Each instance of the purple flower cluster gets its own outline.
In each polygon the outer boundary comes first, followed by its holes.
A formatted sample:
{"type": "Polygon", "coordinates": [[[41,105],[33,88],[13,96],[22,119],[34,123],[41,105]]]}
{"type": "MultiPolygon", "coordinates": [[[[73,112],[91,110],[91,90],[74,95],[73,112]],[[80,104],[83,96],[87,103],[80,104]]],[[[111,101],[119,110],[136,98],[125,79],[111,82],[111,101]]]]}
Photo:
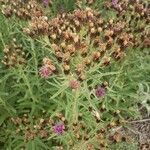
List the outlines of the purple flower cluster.
{"type": "Polygon", "coordinates": [[[49,0],[43,0],[43,4],[46,6],[49,5],[49,0]]]}
{"type": "Polygon", "coordinates": [[[98,89],[95,90],[95,94],[99,99],[99,97],[103,97],[105,95],[106,91],[107,90],[103,87],[100,86],[96,88],[98,89]]]}
{"type": "Polygon", "coordinates": [[[112,4],[115,8],[118,2],[118,0],[112,0],[112,4]]]}
{"type": "Polygon", "coordinates": [[[39,71],[40,76],[47,79],[52,73],[52,72],[49,67],[48,65],[45,65],[41,67],[39,71]]]}
{"type": "Polygon", "coordinates": [[[55,124],[55,126],[53,128],[55,133],[60,134],[62,134],[64,131],[65,127],[63,123],[59,123],[55,124]]]}

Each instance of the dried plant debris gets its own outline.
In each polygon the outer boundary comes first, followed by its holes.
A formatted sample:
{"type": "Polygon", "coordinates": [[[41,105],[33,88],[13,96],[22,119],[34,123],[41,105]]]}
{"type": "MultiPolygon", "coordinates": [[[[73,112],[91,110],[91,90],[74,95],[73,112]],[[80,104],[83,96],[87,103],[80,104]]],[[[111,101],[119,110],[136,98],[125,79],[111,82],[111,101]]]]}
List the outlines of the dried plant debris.
{"type": "Polygon", "coordinates": [[[21,44],[17,44],[16,39],[13,39],[13,42],[11,44],[7,45],[6,46],[3,50],[4,55],[3,58],[2,62],[5,66],[9,67],[13,67],[19,64],[25,64],[26,62],[26,58],[25,53],[23,49],[23,46],[21,44]]]}
{"type": "Polygon", "coordinates": [[[150,148],[150,119],[143,119],[143,120],[131,121],[131,128],[132,130],[130,131],[134,131],[134,135],[135,133],[137,137],[138,135],[138,139],[140,146],[141,149],[143,150],[145,149],[143,148],[148,149],[150,148]]]}
{"type": "Polygon", "coordinates": [[[115,143],[113,142],[117,143],[124,142],[122,141],[129,143],[129,144],[133,142],[134,144],[134,141],[137,141],[139,146],[139,149],[142,150],[149,150],[150,146],[150,119],[141,119],[143,120],[139,120],[128,122],[126,125],[126,127],[122,126],[119,126],[112,129],[109,135],[110,142],[115,143]]]}

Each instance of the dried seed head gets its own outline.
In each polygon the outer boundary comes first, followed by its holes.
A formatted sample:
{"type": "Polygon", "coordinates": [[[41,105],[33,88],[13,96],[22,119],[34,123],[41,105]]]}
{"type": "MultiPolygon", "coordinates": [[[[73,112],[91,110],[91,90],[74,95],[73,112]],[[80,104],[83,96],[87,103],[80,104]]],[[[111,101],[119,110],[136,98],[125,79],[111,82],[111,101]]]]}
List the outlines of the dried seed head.
{"type": "Polygon", "coordinates": [[[100,133],[105,133],[106,131],[106,129],[105,128],[101,128],[100,131],[100,133]]]}
{"type": "Polygon", "coordinates": [[[60,44],[62,48],[66,48],[66,44],[67,43],[63,42],[60,44]]]}
{"type": "Polygon", "coordinates": [[[101,112],[105,111],[106,109],[105,103],[104,105],[103,103],[100,109],[101,112]]]}
{"type": "Polygon", "coordinates": [[[87,14],[88,18],[92,19],[94,16],[94,15],[88,7],[89,11],[88,9],[87,14]]]}
{"type": "Polygon", "coordinates": [[[52,34],[50,37],[54,40],[57,38],[56,34],[52,34]]]}
{"type": "Polygon", "coordinates": [[[109,22],[111,24],[113,24],[114,20],[112,19],[110,19],[109,22]]]}
{"type": "Polygon", "coordinates": [[[74,36],[76,37],[73,37],[74,42],[77,43],[79,40],[79,36],[74,36]]]}
{"type": "Polygon", "coordinates": [[[17,135],[21,130],[20,128],[17,128],[16,131],[17,135]]]}
{"type": "Polygon", "coordinates": [[[84,61],[85,65],[87,65],[87,66],[91,64],[91,59],[90,58],[86,58],[84,61]]]}
{"type": "Polygon", "coordinates": [[[48,132],[45,130],[40,130],[39,133],[42,139],[43,138],[47,138],[48,136],[48,132]]]}
{"type": "Polygon", "coordinates": [[[87,150],[94,150],[94,145],[90,143],[88,143],[87,146],[87,150]]]}
{"type": "Polygon", "coordinates": [[[43,64],[46,65],[51,65],[52,63],[51,59],[50,59],[46,57],[44,57],[43,60],[43,64]]]}
{"type": "Polygon", "coordinates": [[[106,81],[105,80],[102,84],[102,86],[106,88],[108,86],[108,82],[106,81]]]}
{"type": "Polygon", "coordinates": [[[63,56],[63,53],[59,51],[55,52],[56,57],[60,60],[62,60],[63,56]]]}
{"type": "Polygon", "coordinates": [[[104,135],[102,133],[98,133],[100,134],[96,134],[98,135],[96,136],[98,140],[100,140],[104,139],[104,135]]]}
{"type": "Polygon", "coordinates": [[[77,134],[75,135],[77,139],[80,139],[81,135],[79,133],[75,133],[77,134]]]}
{"type": "Polygon", "coordinates": [[[63,65],[64,70],[66,73],[70,71],[70,66],[66,64],[63,65]]]}
{"type": "Polygon", "coordinates": [[[7,17],[11,17],[13,13],[13,11],[11,7],[6,7],[6,8],[2,10],[2,13],[7,17]]]}
{"type": "Polygon", "coordinates": [[[122,140],[122,135],[119,133],[117,132],[116,131],[112,137],[115,142],[121,142],[122,140]]]}
{"type": "Polygon", "coordinates": [[[77,73],[80,74],[84,69],[84,65],[82,64],[78,64],[76,68],[77,73]]]}
{"type": "Polygon", "coordinates": [[[108,124],[108,128],[111,128],[116,126],[116,125],[115,121],[113,121],[108,124]]]}
{"type": "Polygon", "coordinates": [[[75,89],[79,88],[80,85],[78,81],[76,80],[70,80],[69,85],[69,86],[71,89],[75,89]]]}
{"type": "Polygon", "coordinates": [[[64,123],[66,120],[66,118],[65,117],[61,117],[61,119],[64,123]]]}
{"type": "Polygon", "coordinates": [[[42,118],[40,120],[40,124],[42,124],[45,120],[42,118]]]}
{"type": "Polygon", "coordinates": [[[114,55],[114,56],[116,60],[118,60],[123,58],[127,55],[123,52],[120,52],[114,55]]]}
{"type": "Polygon", "coordinates": [[[8,53],[9,51],[9,49],[8,48],[4,48],[3,51],[4,53],[8,53]]]}
{"type": "Polygon", "coordinates": [[[69,62],[71,57],[69,52],[65,52],[67,53],[64,53],[63,58],[63,62],[69,62]]]}
{"type": "Polygon", "coordinates": [[[51,64],[50,66],[49,64],[50,71],[51,69],[53,73],[56,69],[56,67],[55,66],[51,64]]]}
{"type": "Polygon", "coordinates": [[[72,146],[74,142],[72,141],[74,140],[69,140],[68,143],[71,147],[72,146]]]}
{"type": "Polygon", "coordinates": [[[94,52],[93,55],[93,59],[94,61],[98,61],[101,55],[100,52],[94,52]]]}
{"type": "Polygon", "coordinates": [[[107,147],[107,144],[105,140],[100,140],[100,146],[103,147],[107,147]]]}
{"type": "Polygon", "coordinates": [[[109,57],[105,57],[104,60],[103,64],[106,66],[108,66],[110,63],[111,58],[109,57]]]}
{"type": "Polygon", "coordinates": [[[115,33],[114,32],[113,30],[105,30],[105,36],[111,36],[115,33]]]}
{"type": "Polygon", "coordinates": [[[106,51],[106,44],[99,44],[100,52],[103,53],[106,51]]]}
{"type": "Polygon", "coordinates": [[[90,27],[94,27],[94,23],[92,22],[90,22],[89,25],[90,27]]]}
{"type": "Polygon", "coordinates": [[[57,116],[60,120],[63,116],[63,114],[62,113],[56,113],[56,118],[57,116]]]}
{"type": "Polygon", "coordinates": [[[74,22],[77,27],[80,26],[80,22],[78,20],[74,20],[74,22]]]}
{"type": "Polygon", "coordinates": [[[116,110],[116,112],[115,110],[116,114],[120,114],[120,110],[116,110]]]}
{"type": "Polygon", "coordinates": [[[94,27],[90,29],[90,31],[92,34],[96,33],[96,29],[94,27]]]}
{"type": "Polygon", "coordinates": [[[26,34],[30,35],[31,34],[31,30],[28,28],[23,28],[23,32],[26,34]]]}
{"type": "Polygon", "coordinates": [[[88,4],[90,4],[94,3],[95,0],[86,0],[88,4]]]}
{"type": "Polygon", "coordinates": [[[79,76],[79,79],[82,81],[86,79],[86,77],[82,72],[79,76]]]}
{"type": "Polygon", "coordinates": [[[97,30],[99,30],[97,31],[101,33],[102,32],[102,28],[100,27],[99,26],[97,30]]]}

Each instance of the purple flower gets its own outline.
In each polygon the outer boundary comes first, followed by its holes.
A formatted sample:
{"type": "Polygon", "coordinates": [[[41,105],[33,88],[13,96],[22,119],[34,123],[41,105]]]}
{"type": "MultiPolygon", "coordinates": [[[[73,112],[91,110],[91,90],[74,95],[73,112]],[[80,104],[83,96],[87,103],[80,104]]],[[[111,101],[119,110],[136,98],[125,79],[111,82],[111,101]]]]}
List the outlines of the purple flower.
{"type": "Polygon", "coordinates": [[[76,80],[71,80],[69,83],[70,88],[73,89],[78,89],[80,85],[80,83],[76,80]]]}
{"type": "Polygon", "coordinates": [[[62,134],[64,131],[65,127],[63,123],[59,123],[55,124],[55,126],[53,128],[55,133],[60,134],[62,134]]]}
{"type": "Polygon", "coordinates": [[[105,95],[106,91],[107,90],[103,87],[100,86],[96,88],[98,89],[95,90],[95,95],[98,97],[103,97],[105,95]]]}
{"type": "Polygon", "coordinates": [[[49,6],[49,0],[43,0],[43,4],[47,6],[48,4],[49,6]]]}
{"type": "Polygon", "coordinates": [[[48,78],[52,73],[52,72],[49,66],[47,65],[42,66],[39,70],[39,72],[40,76],[44,78],[48,78]]]}
{"type": "Polygon", "coordinates": [[[118,2],[118,0],[112,0],[112,4],[115,8],[118,2]]]}

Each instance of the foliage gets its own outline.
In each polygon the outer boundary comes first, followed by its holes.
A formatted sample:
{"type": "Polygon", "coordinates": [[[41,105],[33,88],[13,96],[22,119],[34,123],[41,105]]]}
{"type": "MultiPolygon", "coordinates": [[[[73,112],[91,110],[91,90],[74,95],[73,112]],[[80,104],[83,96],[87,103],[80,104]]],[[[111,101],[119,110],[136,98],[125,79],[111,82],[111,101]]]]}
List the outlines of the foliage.
{"type": "MultiPolygon", "coordinates": [[[[70,81],[76,81],[76,76],[71,76],[74,74],[66,74],[63,72],[59,73],[57,72],[49,77],[48,79],[42,78],[39,74],[39,69],[42,65],[42,61],[44,57],[50,58],[55,64],[56,68],[62,69],[62,65],[56,58],[51,47],[49,45],[50,42],[47,36],[31,37],[22,32],[22,28],[28,23],[24,20],[20,20],[15,15],[10,18],[5,18],[1,12],[0,15],[0,60],[4,58],[4,54],[3,49],[7,47],[13,40],[15,37],[18,44],[22,44],[23,49],[22,50],[26,55],[26,64],[18,64],[14,67],[7,67],[0,62],[0,145],[0,149],[19,150],[22,148],[29,150],[51,150],[63,147],[66,150],[75,149],[75,150],[79,149],[83,150],[93,146],[93,149],[100,149],[102,147],[113,149],[130,149],[134,150],[138,149],[136,143],[130,143],[123,142],[112,145],[107,145],[108,138],[112,128],[118,126],[123,126],[128,119],[135,119],[141,116],[138,105],[139,103],[149,111],[149,100],[150,70],[149,66],[150,62],[149,57],[149,49],[147,48],[142,49],[138,47],[132,48],[128,48],[126,51],[126,57],[118,61],[112,61],[111,64],[105,67],[100,67],[101,62],[91,67],[87,71],[87,78],[79,83],[73,90],[70,86],[70,81]],[[107,80],[106,93],[103,93],[104,97],[97,97],[95,93],[96,86],[102,86],[107,80]],[[62,134],[58,134],[54,132],[53,127],[60,122],[64,124],[65,128],[62,134]],[[96,133],[104,129],[108,130],[101,134],[96,133]],[[98,141],[97,136],[103,136],[98,141]]],[[[61,6],[65,11],[69,12],[75,9],[75,0],[55,0],[51,7],[53,13],[57,14],[61,6]]],[[[91,7],[98,9],[103,8],[103,5],[98,4],[102,1],[97,0],[91,7]]],[[[106,20],[112,16],[116,19],[116,14],[111,11],[113,13],[106,15],[106,20]]],[[[103,16],[105,16],[105,7],[103,16]]]]}

